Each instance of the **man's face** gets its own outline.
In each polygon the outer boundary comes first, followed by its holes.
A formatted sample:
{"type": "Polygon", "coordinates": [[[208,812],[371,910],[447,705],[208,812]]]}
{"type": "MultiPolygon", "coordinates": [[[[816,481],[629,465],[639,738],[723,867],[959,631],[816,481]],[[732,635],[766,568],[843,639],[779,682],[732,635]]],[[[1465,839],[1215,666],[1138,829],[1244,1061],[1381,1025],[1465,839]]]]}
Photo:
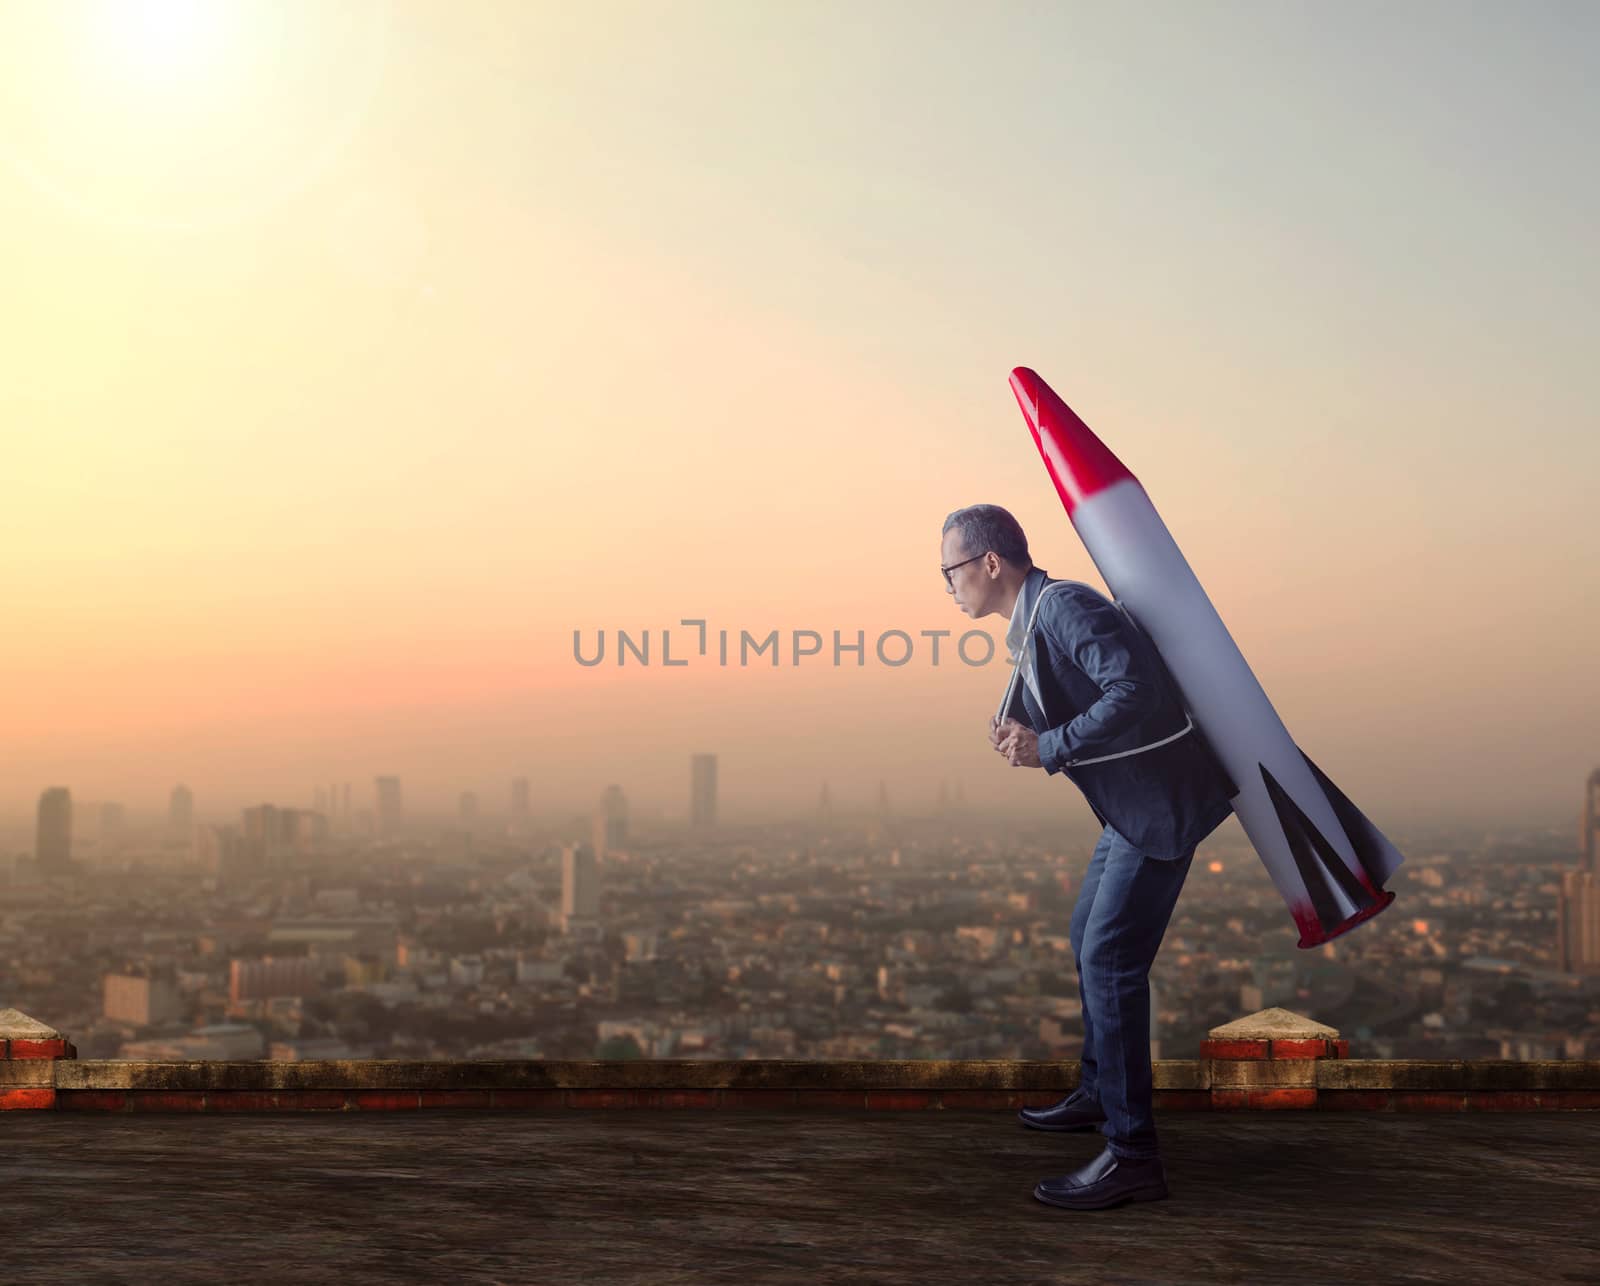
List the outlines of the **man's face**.
{"type": "Polygon", "coordinates": [[[993,612],[992,598],[998,582],[991,573],[991,563],[998,571],[998,557],[988,552],[972,561],[975,552],[964,549],[960,528],[953,527],[943,534],[941,545],[941,565],[954,568],[949,574],[950,584],[945,591],[951,594],[962,611],[974,619],[993,612]]]}

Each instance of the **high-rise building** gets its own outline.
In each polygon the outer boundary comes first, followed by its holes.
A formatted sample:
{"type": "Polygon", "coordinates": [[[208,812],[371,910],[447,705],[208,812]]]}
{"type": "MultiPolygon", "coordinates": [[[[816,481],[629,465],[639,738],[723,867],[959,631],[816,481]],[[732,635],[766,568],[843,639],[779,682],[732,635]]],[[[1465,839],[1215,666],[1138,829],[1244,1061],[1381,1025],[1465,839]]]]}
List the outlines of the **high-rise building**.
{"type": "Polygon", "coordinates": [[[173,839],[186,842],[190,840],[193,822],[193,792],[184,784],[175,785],[170,793],[167,820],[168,835],[173,839]]]}
{"type": "Polygon", "coordinates": [[[321,991],[322,961],[313,955],[284,957],[268,957],[252,960],[235,958],[230,961],[229,1000],[235,1003],[278,996],[315,995],[321,991]]]}
{"type": "Polygon", "coordinates": [[[1583,868],[1600,877],[1600,767],[1596,767],[1590,774],[1587,780],[1583,805],[1580,816],[1580,850],[1583,868]]]}
{"type": "Polygon", "coordinates": [[[620,786],[612,784],[608,786],[602,793],[594,815],[594,837],[593,844],[597,857],[626,848],[627,844],[627,808],[626,797],[620,786]]]}
{"type": "Polygon", "coordinates": [[[562,919],[564,931],[571,933],[597,922],[599,910],[599,872],[595,852],[588,843],[580,842],[563,847],[562,919]]]}
{"type": "Polygon", "coordinates": [[[1573,973],[1600,973],[1600,768],[1595,768],[1588,777],[1580,817],[1579,840],[1580,863],[1577,869],[1562,872],[1557,919],[1557,964],[1562,971],[1573,973]]]}
{"type": "Polygon", "coordinates": [[[291,857],[312,854],[328,834],[328,820],[324,815],[308,810],[263,804],[242,810],[240,832],[242,839],[238,855],[246,865],[258,872],[283,871],[291,857]]]}
{"type": "Polygon", "coordinates": [[[183,1007],[171,970],[158,969],[134,973],[114,973],[103,975],[103,1015],[108,1020],[140,1026],[158,1025],[177,1021],[183,1014],[183,1007]]]}
{"type": "Polygon", "coordinates": [[[1588,870],[1576,869],[1562,872],[1557,923],[1557,944],[1558,966],[1562,971],[1577,974],[1600,972],[1600,877],[1588,870]]]}
{"type": "Polygon", "coordinates": [[[511,779],[511,815],[514,821],[519,823],[526,822],[531,814],[530,790],[529,779],[523,775],[511,779]]]}
{"type": "Polygon", "coordinates": [[[236,824],[221,825],[203,824],[194,829],[192,854],[201,871],[216,878],[218,888],[234,889],[243,885],[255,876],[260,863],[252,851],[252,843],[245,840],[236,824]]]}
{"type": "Polygon", "coordinates": [[[64,787],[49,787],[42,792],[38,801],[35,850],[38,872],[42,876],[67,873],[72,867],[71,850],[72,804],[69,788],[64,787]]]}
{"type": "Polygon", "coordinates": [[[709,827],[715,825],[717,810],[717,758],[715,754],[698,753],[691,756],[691,772],[690,823],[696,827],[709,827]]]}
{"type": "Polygon", "coordinates": [[[375,779],[377,797],[376,808],[377,833],[380,838],[396,836],[399,832],[402,820],[401,785],[399,776],[380,776],[375,779]]]}

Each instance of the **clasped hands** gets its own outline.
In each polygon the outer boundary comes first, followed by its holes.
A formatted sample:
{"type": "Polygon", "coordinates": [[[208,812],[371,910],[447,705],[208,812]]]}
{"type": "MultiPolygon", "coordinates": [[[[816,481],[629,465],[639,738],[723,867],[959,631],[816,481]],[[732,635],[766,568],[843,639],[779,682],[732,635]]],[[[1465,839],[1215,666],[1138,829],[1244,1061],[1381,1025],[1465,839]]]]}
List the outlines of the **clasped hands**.
{"type": "Polygon", "coordinates": [[[1013,766],[1042,767],[1038,752],[1038,735],[1014,719],[1008,718],[1002,719],[997,715],[990,718],[989,729],[991,744],[1013,766]]]}

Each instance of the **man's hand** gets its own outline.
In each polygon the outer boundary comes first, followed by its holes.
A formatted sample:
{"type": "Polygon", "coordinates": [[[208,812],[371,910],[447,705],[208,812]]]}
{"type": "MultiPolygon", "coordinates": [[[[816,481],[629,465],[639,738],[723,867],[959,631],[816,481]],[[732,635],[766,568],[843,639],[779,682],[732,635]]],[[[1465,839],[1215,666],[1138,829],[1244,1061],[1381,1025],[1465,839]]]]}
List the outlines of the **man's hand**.
{"type": "Polygon", "coordinates": [[[1014,719],[1008,718],[997,723],[991,721],[991,739],[999,753],[1003,754],[1011,766],[1043,767],[1038,755],[1038,739],[1037,734],[1014,719]]]}

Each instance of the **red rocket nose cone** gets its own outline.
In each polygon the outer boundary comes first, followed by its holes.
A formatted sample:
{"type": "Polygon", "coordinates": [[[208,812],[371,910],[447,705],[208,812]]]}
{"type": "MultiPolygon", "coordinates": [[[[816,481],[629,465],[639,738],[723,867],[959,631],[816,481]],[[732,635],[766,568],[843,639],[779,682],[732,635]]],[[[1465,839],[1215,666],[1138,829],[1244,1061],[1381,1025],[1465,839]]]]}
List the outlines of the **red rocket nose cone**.
{"type": "Polygon", "coordinates": [[[1017,366],[1010,375],[1010,383],[1069,517],[1078,502],[1124,478],[1135,477],[1033,369],[1017,366]]]}

